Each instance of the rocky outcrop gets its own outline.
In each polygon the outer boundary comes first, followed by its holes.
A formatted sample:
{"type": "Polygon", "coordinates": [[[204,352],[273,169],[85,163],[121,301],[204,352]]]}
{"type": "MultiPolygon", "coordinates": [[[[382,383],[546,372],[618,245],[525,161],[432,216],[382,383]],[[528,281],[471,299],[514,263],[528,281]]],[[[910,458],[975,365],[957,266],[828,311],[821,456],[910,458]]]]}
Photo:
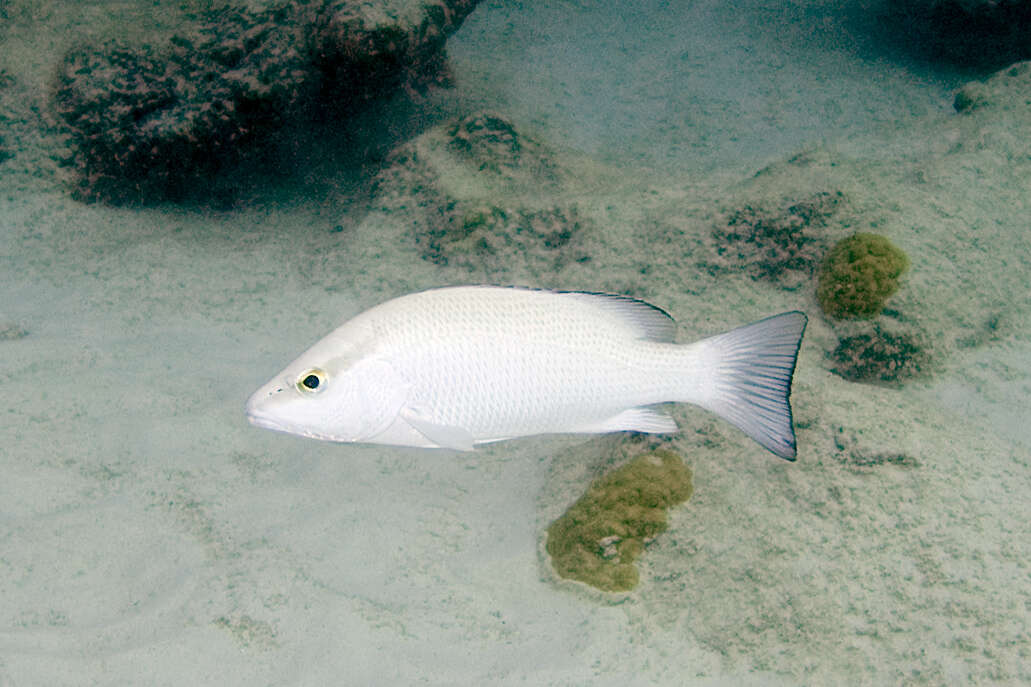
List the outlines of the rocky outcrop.
{"type": "Polygon", "coordinates": [[[325,2],[287,2],[264,9],[228,8],[202,14],[160,46],[108,44],[77,49],[64,56],[53,92],[54,109],[66,125],[72,152],[68,161],[74,173],[76,198],[117,203],[177,200],[244,159],[254,156],[291,119],[314,114],[343,119],[373,101],[403,89],[418,90],[445,80],[445,41],[474,7],[478,0],[386,1],[376,4],[351,0],[329,0],[325,2]]]}
{"type": "Polygon", "coordinates": [[[496,114],[483,112],[470,115],[452,124],[436,127],[393,151],[375,182],[374,206],[411,230],[409,234],[423,259],[442,266],[457,268],[470,274],[469,280],[512,281],[514,273],[541,279],[571,263],[590,259],[583,243],[591,223],[562,192],[567,175],[548,148],[530,136],[519,133],[511,122],[496,114]]]}
{"type": "Polygon", "coordinates": [[[381,3],[373,9],[369,3],[352,0],[334,0],[325,3],[316,10],[311,26],[304,29],[312,31],[311,56],[320,77],[321,89],[327,103],[334,102],[345,110],[399,89],[420,90],[433,85],[443,85],[447,80],[445,44],[447,37],[457,29],[480,0],[438,0],[422,4],[396,0],[381,3]]]}

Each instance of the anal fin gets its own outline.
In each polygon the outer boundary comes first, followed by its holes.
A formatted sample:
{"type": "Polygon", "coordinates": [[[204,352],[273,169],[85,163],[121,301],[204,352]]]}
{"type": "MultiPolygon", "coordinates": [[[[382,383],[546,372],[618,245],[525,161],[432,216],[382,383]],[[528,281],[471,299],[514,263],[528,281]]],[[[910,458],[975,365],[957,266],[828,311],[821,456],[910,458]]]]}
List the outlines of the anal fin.
{"type": "Polygon", "coordinates": [[[648,407],[632,407],[604,420],[583,425],[570,430],[575,433],[602,433],[620,431],[633,431],[660,434],[677,432],[679,428],[675,421],[667,414],[648,407]]]}

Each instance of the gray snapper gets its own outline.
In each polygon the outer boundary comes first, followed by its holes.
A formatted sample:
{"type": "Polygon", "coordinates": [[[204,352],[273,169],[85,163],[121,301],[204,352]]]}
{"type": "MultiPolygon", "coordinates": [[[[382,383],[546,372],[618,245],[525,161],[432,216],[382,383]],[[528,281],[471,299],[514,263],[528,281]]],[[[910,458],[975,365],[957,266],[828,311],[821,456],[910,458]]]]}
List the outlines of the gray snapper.
{"type": "Polygon", "coordinates": [[[796,449],[789,398],[797,355],[807,320],[803,312],[788,312],[690,344],[674,344],[675,322],[665,311],[642,301],[617,295],[486,286],[461,286],[428,290],[395,298],[357,315],[311,347],[251,396],[245,407],[250,422],[260,427],[323,440],[466,450],[479,444],[545,433],[677,432],[677,422],[655,405],[670,402],[692,403],[716,414],[780,457],[794,460],[796,449]]]}

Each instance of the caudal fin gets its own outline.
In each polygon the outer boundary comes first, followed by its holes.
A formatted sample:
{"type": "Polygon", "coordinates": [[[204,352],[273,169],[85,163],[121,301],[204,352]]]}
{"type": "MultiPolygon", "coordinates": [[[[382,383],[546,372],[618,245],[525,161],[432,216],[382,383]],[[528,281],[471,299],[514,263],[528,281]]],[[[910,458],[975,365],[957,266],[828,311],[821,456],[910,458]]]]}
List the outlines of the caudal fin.
{"type": "Polygon", "coordinates": [[[705,340],[704,344],[711,386],[705,393],[706,398],[700,404],[724,418],[760,444],[782,458],[795,460],[796,444],[789,401],[792,380],[802,336],[807,323],[807,316],[799,310],[780,314],[705,340]]]}

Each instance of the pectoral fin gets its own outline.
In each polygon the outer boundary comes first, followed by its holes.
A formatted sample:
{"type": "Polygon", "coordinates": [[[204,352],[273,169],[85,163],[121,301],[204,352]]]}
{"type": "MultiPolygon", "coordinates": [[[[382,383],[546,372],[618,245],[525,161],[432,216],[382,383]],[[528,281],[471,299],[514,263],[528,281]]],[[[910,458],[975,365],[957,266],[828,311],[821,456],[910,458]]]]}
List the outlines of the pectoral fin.
{"type": "Polygon", "coordinates": [[[462,427],[441,424],[433,419],[428,409],[415,405],[408,405],[401,410],[400,417],[421,435],[438,447],[470,452],[474,447],[474,439],[471,433],[462,427]]]}

